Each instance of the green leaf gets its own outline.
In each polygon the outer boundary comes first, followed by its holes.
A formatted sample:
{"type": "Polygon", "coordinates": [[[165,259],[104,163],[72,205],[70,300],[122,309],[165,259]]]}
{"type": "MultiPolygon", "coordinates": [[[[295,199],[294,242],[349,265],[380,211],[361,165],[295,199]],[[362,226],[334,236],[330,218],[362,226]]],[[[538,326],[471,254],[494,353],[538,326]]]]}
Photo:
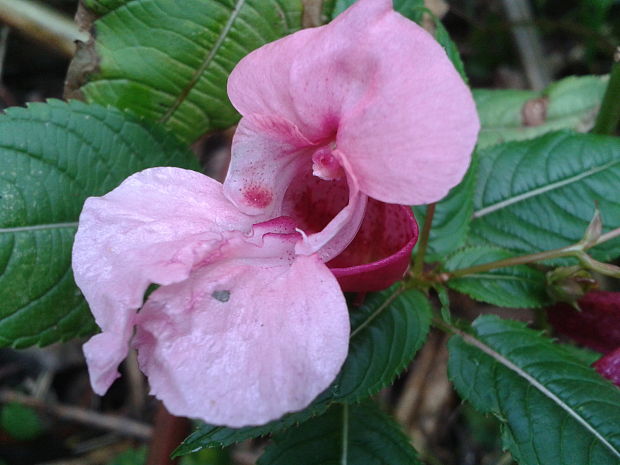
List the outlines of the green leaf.
{"type": "Polygon", "coordinates": [[[449,374],[460,395],[480,411],[492,413],[502,421],[504,428],[504,442],[520,465],[539,465],[543,464],[564,465],[584,464],[591,465],[615,465],[620,463],[620,390],[561,347],[534,331],[527,329],[522,323],[502,320],[494,316],[483,316],[474,323],[475,335],[454,336],[449,343],[450,356],[449,374]]]}
{"type": "Polygon", "coordinates": [[[27,108],[10,108],[0,119],[0,302],[0,346],[26,347],[35,344],[43,345],[91,333],[95,328],[87,306],[73,280],[71,269],[71,250],[78,219],[84,200],[89,196],[102,195],[114,188],[130,174],[152,166],[165,165],[199,168],[191,153],[168,135],[151,131],[119,111],[77,102],[50,101],[46,104],[32,104],[27,108]]]}
{"type": "MultiPolygon", "coordinates": [[[[620,198],[617,194],[620,175],[620,138],[614,137],[566,132],[552,133],[530,141],[514,142],[493,147],[481,153],[478,180],[470,238],[475,242],[482,241],[522,253],[532,253],[564,247],[578,242],[583,236],[594,214],[596,203],[601,213],[605,231],[620,227],[620,198]]],[[[620,238],[599,245],[591,251],[594,258],[604,261],[620,256],[620,238]]]]}
{"type": "MultiPolygon", "coordinates": [[[[468,171],[461,183],[451,189],[447,196],[440,201],[436,205],[425,261],[429,263],[444,260],[446,256],[462,245],[465,241],[468,234],[474,208],[474,197],[476,186],[478,163],[475,155],[468,171]]],[[[423,225],[426,219],[427,206],[414,206],[413,209],[419,224],[423,225]]]]}
{"type": "Polygon", "coordinates": [[[396,295],[392,289],[369,295],[363,305],[350,311],[352,331],[348,357],[338,377],[334,383],[333,397],[339,401],[354,402],[374,394],[384,387],[392,383],[394,379],[410,362],[427,337],[432,316],[431,306],[427,298],[417,290],[408,290],[396,295]]]}
{"type": "Polygon", "coordinates": [[[175,452],[175,456],[183,455],[208,447],[222,447],[247,439],[284,430],[295,424],[302,423],[314,416],[322,414],[332,403],[355,402],[376,393],[382,388],[390,384],[394,379],[410,362],[427,337],[431,320],[431,307],[426,297],[418,291],[413,290],[403,291],[396,286],[388,290],[368,295],[364,304],[359,308],[351,308],[350,313],[352,330],[349,354],[340,373],[331,386],[303,411],[289,414],[280,419],[262,426],[233,429],[205,424],[187,438],[175,452]]]}
{"type": "MultiPolygon", "coordinates": [[[[489,271],[470,274],[465,276],[451,279],[447,282],[448,286],[477,300],[502,307],[523,308],[543,307],[552,303],[546,292],[545,283],[545,274],[526,265],[520,265],[511,267],[500,268],[489,271]]],[[[447,260],[444,266],[447,271],[452,271],[514,257],[514,254],[498,248],[482,246],[464,249],[456,253],[447,260]]]]}
{"type": "Polygon", "coordinates": [[[378,409],[374,404],[368,402],[355,405],[338,405],[333,407],[326,413],[284,433],[274,437],[274,443],[266,449],[265,454],[258,460],[257,465],[331,465],[335,464],[392,465],[410,465],[419,464],[415,450],[411,446],[409,438],[404,435],[397,424],[378,409]]]}
{"type": "Polygon", "coordinates": [[[565,129],[573,129],[584,133],[592,128],[607,85],[608,77],[584,76],[582,77],[569,77],[556,82],[543,91],[515,90],[495,90],[477,89],[473,92],[482,126],[478,141],[478,149],[504,142],[531,139],[549,132],[565,129]]]}
{"type": "MultiPolygon", "coordinates": [[[[185,0],[181,2],[170,0],[135,0],[129,1],[91,0],[87,3],[100,13],[106,13],[94,22],[95,52],[98,70],[92,73],[93,61],[86,60],[85,75],[72,80],[88,80],[81,90],[88,101],[115,106],[164,125],[186,142],[191,142],[207,131],[230,127],[240,118],[227,98],[226,85],[228,76],[238,61],[254,49],[299,29],[301,25],[302,6],[300,0],[185,0]]],[[[86,46],[77,61],[94,52],[86,46]]]]}

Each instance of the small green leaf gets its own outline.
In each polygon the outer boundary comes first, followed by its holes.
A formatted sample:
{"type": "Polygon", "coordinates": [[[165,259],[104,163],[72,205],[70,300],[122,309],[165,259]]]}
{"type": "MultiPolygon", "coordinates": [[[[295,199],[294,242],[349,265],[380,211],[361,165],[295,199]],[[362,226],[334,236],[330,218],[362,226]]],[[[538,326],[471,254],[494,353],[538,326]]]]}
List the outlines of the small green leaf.
{"type": "Polygon", "coordinates": [[[564,349],[539,333],[526,328],[522,323],[502,320],[494,316],[479,317],[474,324],[475,335],[454,336],[449,343],[450,356],[449,374],[460,395],[480,411],[492,413],[500,419],[504,427],[503,441],[520,465],[539,465],[543,464],[564,465],[586,464],[591,465],[617,465],[620,461],[620,390],[564,349]]]}
{"type": "Polygon", "coordinates": [[[543,91],[515,90],[497,90],[475,89],[473,92],[482,126],[478,141],[478,149],[509,141],[531,139],[552,131],[563,129],[571,129],[584,132],[592,128],[605,91],[608,77],[584,76],[582,77],[569,77],[556,82],[543,91]]]}
{"type": "MultiPolygon", "coordinates": [[[[474,208],[474,197],[476,185],[478,164],[476,155],[474,156],[468,171],[461,183],[451,189],[447,196],[440,201],[436,205],[425,261],[429,263],[445,260],[446,256],[454,251],[464,243],[468,234],[474,208]]],[[[421,225],[425,223],[427,206],[415,206],[413,209],[416,217],[421,225]]]]}
{"type": "MultiPolygon", "coordinates": [[[[499,268],[489,271],[471,274],[461,277],[450,279],[447,284],[451,288],[459,292],[466,294],[475,299],[484,302],[503,307],[522,308],[530,308],[546,306],[552,303],[547,295],[545,287],[545,274],[526,265],[520,265],[511,267],[499,268]]],[[[456,253],[447,260],[444,266],[447,271],[453,271],[513,257],[514,254],[498,248],[481,246],[464,249],[456,253]]]]}
{"type": "MultiPolygon", "coordinates": [[[[620,175],[620,139],[616,137],[574,133],[566,131],[546,135],[533,140],[509,143],[495,146],[480,153],[480,163],[470,238],[473,242],[484,242],[521,253],[532,253],[564,247],[575,243],[581,240],[593,216],[597,203],[602,216],[604,232],[620,227],[620,199],[617,194],[620,175]]],[[[602,261],[608,261],[620,255],[620,239],[615,239],[591,249],[592,257],[602,261]]]]}
{"type": "MultiPolygon", "coordinates": [[[[181,2],[166,0],[89,0],[87,4],[103,15],[94,22],[94,43],[97,68],[94,73],[92,62],[85,67],[86,76],[80,74],[75,80],[88,82],[80,89],[88,101],[115,106],[164,125],[186,142],[191,142],[207,131],[229,127],[236,123],[239,116],[228,100],[226,86],[228,76],[238,61],[254,49],[301,28],[302,5],[300,0],[185,0],[181,2]]],[[[81,52],[84,56],[94,53],[88,47],[81,52]]],[[[68,87],[79,87],[76,83],[70,82],[68,87]]]]}
{"type": "Polygon", "coordinates": [[[37,413],[32,409],[18,403],[10,403],[3,406],[0,412],[0,425],[9,435],[18,440],[30,440],[35,438],[40,435],[43,429],[41,422],[37,413]]]}
{"type": "Polygon", "coordinates": [[[332,465],[336,464],[391,465],[415,465],[420,463],[408,437],[404,435],[397,424],[378,409],[376,405],[368,402],[362,404],[344,405],[336,405],[323,415],[308,421],[296,428],[292,428],[284,433],[274,437],[274,443],[266,449],[265,454],[258,460],[257,465],[332,465]]]}
{"type": "Polygon", "coordinates": [[[71,250],[78,219],[84,201],[88,196],[102,195],[114,188],[130,174],[152,166],[163,165],[198,168],[193,156],[172,137],[146,128],[126,114],[99,106],[73,102],[50,101],[46,104],[32,104],[27,108],[10,108],[0,119],[0,248],[0,346],[24,347],[35,344],[43,345],[94,332],[95,327],[87,306],[73,280],[71,269],[71,250]]]}
{"type": "Polygon", "coordinates": [[[364,304],[359,308],[350,309],[351,324],[352,328],[349,354],[340,373],[331,386],[303,411],[289,414],[280,419],[261,426],[235,429],[204,424],[183,442],[175,452],[175,456],[183,455],[208,447],[222,447],[247,439],[284,430],[295,424],[303,423],[310,418],[322,414],[332,403],[355,402],[376,393],[382,388],[390,384],[394,379],[410,362],[427,337],[431,320],[431,308],[427,298],[417,290],[402,291],[397,285],[388,290],[368,295],[364,304]]]}

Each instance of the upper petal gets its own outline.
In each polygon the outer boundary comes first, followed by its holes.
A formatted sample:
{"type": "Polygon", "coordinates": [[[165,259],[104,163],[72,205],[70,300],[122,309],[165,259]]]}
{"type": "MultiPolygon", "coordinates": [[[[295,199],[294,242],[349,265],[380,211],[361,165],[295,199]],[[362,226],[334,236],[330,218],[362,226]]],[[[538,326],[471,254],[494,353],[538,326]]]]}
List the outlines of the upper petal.
{"type": "Polygon", "coordinates": [[[317,142],[334,138],[362,192],[385,203],[420,204],[438,200],[460,181],[468,166],[479,128],[479,124],[472,96],[440,45],[423,29],[393,11],[388,0],[360,0],[327,26],[304,30],[254,51],[240,62],[229,78],[229,95],[236,108],[245,116],[257,114],[281,117],[296,127],[308,139],[317,142]]]}
{"type": "Polygon", "coordinates": [[[85,347],[92,383],[96,392],[102,394],[117,376],[116,367],[125,356],[135,319],[135,311],[142,306],[144,293],[150,283],[165,285],[186,279],[194,264],[216,253],[223,234],[233,230],[250,231],[252,221],[236,209],[224,196],[219,183],[199,173],[175,168],[154,168],[132,175],[117,188],[104,196],[87,200],[82,211],[73,249],[73,268],[76,282],[82,291],[103,334],[94,336],[85,347]]]}
{"type": "Polygon", "coordinates": [[[299,256],[291,263],[284,257],[272,259],[232,260],[203,268],[185,282],[161,288],[154,292],[140,313],[136,341],[141,367],[148,377],[152,393],[162,400],[172,414],[199,418],[210,423],[238,427],[265,423],[292,411],[303,409],[333,381],[347,355],[349,324],[346,304],[337,282],[325,265],[315,256],[299,256]]]}

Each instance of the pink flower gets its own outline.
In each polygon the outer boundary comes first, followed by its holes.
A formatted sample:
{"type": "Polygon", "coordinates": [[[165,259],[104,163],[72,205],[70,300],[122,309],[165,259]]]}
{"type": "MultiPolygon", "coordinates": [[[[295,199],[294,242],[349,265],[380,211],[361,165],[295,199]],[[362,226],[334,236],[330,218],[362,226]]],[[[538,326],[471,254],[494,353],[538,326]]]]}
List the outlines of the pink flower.
{"type": "Polygon", "coordinates": [[[116,367],[126,357],[130,341],[138,351],[140,366],[149,379],[152,394],[161,399],[171,413],[235,427],[264,423],[306,406],[334,380],[348,352],[349,323],[346,303],[335,277],[317,256],[295,256],[294,248],[300,237],[290,219],[282,218],[252,226],[252,218],[238,211],[222,194],[221,184],[199,173],[172,168],[154,168],[131,176],[117,188],[101,198],[91,198],[85,203],[74,245],[73,260],[74,276],[103,332],[93,337],[84,347],[93,389],[102,396],[119,375],[116,367]],[[151,282],[160,285],[143,304],[144,294],[151,282]]]}
{"type": "MultiPolygon", "coordinates": [[[[307,236],[295,249],[300,254],[318,253],[327,263],[338,256],[352,239],[363,222],[369,197],[376,200],[369,209],[374,217],[386,208],[385,217],[401,216],[384,230],[387,235],[399,236],[402,248],[414,234],[404,217],[408,213],[388,204],[412,205],[437,201],[461,180],[468,166],[479,128],[479,123],[471,94],[440,46],[426,31],[393,11],[391,0],[360,0],[327,26],[304,30],[258,49],[243,59],[230,76],[228,90],[231,101],[243,117],[234,138],[231,164],[224,186],[225,194],[244,212],[262,218],[289,216],[302,225],[307,236]],[[308,202],[309,192],[320,201],[308,202]]],[[[356,279],[361,268],[347,271],[346,289],[361,290],[366,286],[379,287],[384,283],[372,283],[388,271],[396,275],[404,273],[403,262],[374,263],[375,273],[366,268],[362,283],[356,279]]],[[[386,242],[379,237],[372,238],[375,244],[386,242]]]]}
{"type": "Polygon", "coordinates": [[[106,196],[86,200],[75,241],[73,263],[75,276],[102,331],[84,346],[94,391],[102,395],[119,375],[117,369],[131,345],[137,349],[141,367],[148,377],[152,391],[172,413],[234,427],[264,423],[305,407],[334,380],[347,354],[349,331],[347,308],[337,277],[345,290],[382,289],[403,276],[418,232],[409,204],[437,201],[459,182],[468,166],[479,125],[471,95],[441,48],[425,31],[394,12],[389,0],[361,0],[330,25],[298,33],[257,50],[242,61],[230,77],[229,94],[243,116],[234,140],[232,164],[224,186],[198,173],[172,168],[156,168],[133,175],[106,196]],[[161,286],[144,301],[144,294],[151,283],[161,286]]]}
{"type": "Polygon", "coordinates": [[[548,310],[549,321],[557,332],[569,337],[582,345],[606,354],[594,364],[595,369],[603,376],[620,386],[620,292],[592,291],[587,294],[578,301],[579,311],[567,304],[558,304],[548,310]]]}

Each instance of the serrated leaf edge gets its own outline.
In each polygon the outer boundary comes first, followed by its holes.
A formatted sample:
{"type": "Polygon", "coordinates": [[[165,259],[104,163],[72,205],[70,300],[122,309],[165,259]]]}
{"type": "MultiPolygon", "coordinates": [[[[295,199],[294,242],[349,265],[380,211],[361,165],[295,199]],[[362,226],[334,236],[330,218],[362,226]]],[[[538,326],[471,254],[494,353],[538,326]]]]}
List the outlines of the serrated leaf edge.
{"type": "Polygon", "coordinates": [[[588,423],[588,421],[579,415],[557,396],[525,371],[505,357],[473,336],[456,329],[455,334],[462,338],[464,342],[480,350],[508,369],[524,379],[562,409],[586,429],[590,432],[617,457],[620,458],[620,451],[611,444],[594,428],[588,423]]]}

